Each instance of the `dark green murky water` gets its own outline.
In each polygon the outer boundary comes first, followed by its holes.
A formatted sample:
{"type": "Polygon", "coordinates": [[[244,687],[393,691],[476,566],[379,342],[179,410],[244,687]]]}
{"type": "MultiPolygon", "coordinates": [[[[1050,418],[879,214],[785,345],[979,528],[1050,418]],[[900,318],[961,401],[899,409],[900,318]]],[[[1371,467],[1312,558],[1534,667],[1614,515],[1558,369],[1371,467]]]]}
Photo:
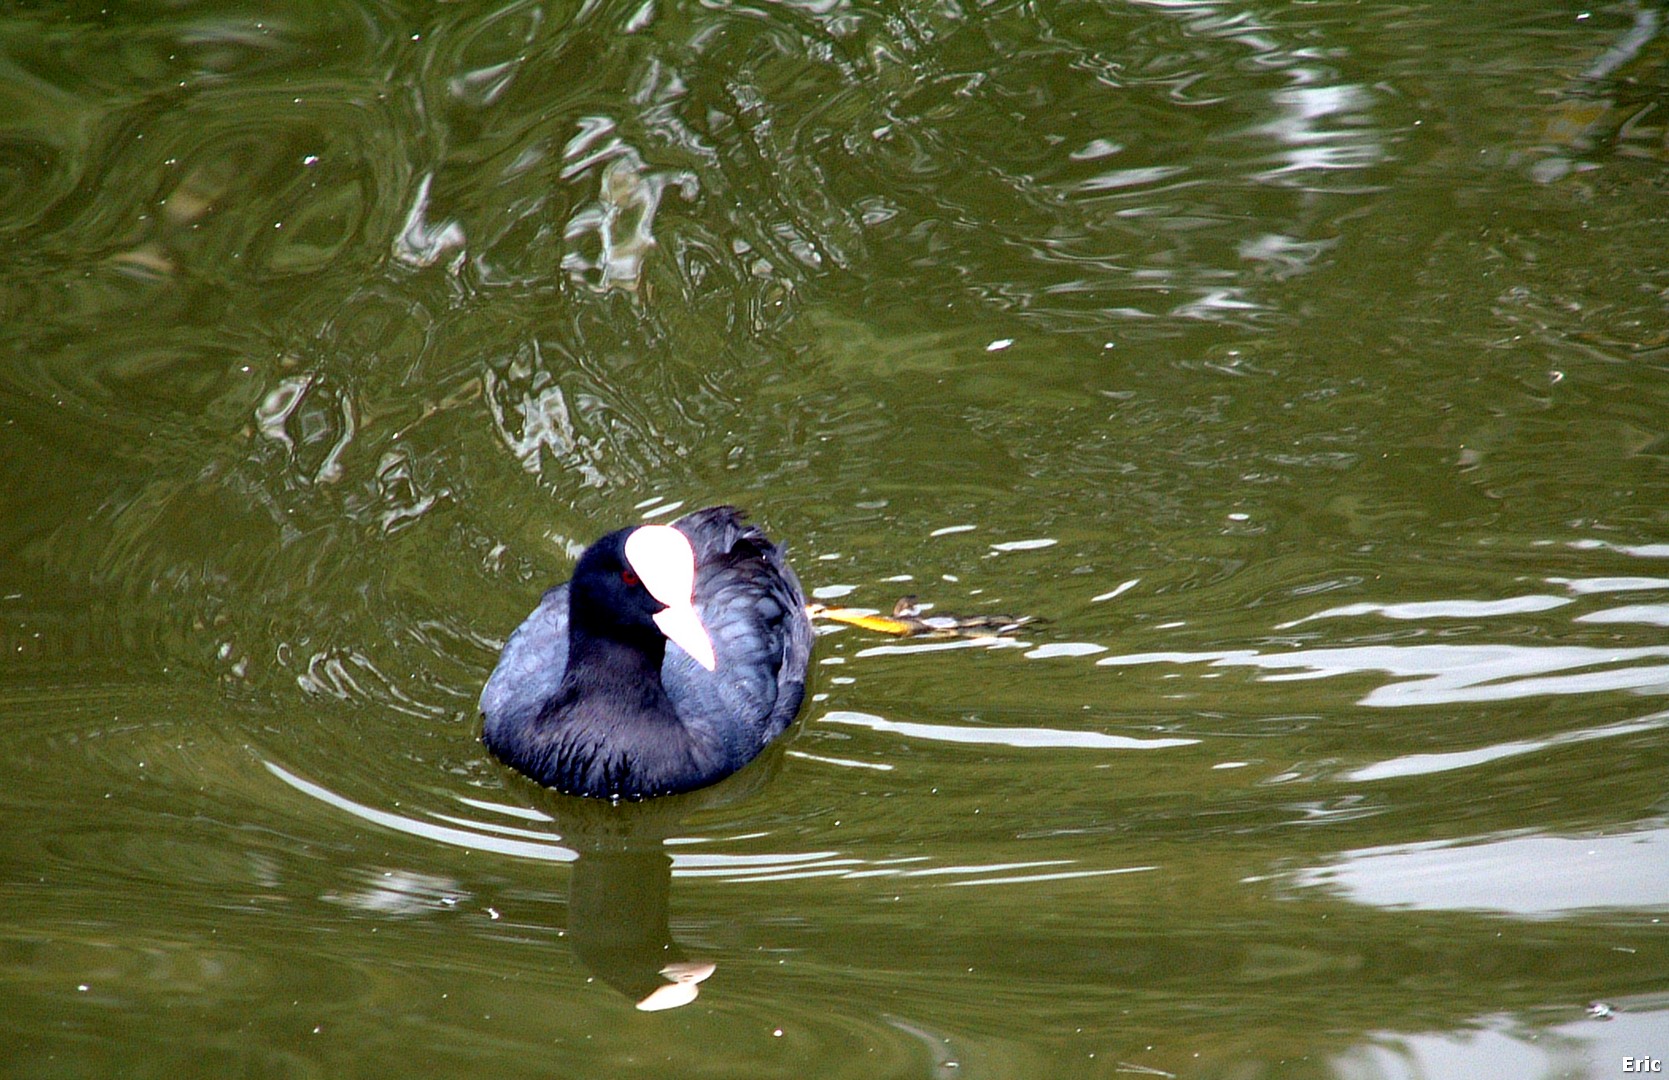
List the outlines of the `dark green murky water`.
{"type": "Polygon", "coordinates": [[[763,1077],[1616,1078],[1669,1055],[1669,29],[1662,4],[1134,3],[646,3],[12,5],[0,25],[0,1068],[25,1077],[763,1077]],[[741,503],[781,538],[819,598],[880,609],[911,592],[947,611],[1042,617],[1007,643],[895,641],[848,628],[819,639],[813,700],[788,746],[712,792],[620,811],[549,797],[506,775],[479,746],[474,701],[503,637],[597,533],[718,500],[741,503]],[[668,958],[712,973],[682,1008],[639,1012],[668,958]]]}

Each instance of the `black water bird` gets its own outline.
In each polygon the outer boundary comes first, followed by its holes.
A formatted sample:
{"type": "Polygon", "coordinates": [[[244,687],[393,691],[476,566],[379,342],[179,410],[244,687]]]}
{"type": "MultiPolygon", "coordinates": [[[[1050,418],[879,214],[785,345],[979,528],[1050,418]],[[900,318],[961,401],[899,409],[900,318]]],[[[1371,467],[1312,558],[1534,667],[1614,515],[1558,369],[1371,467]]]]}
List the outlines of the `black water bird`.
{"type": "Polygon", "coordinates": [[[613,531],[585,549],[569,582],[548,590],[533,613],[512,633],[482,693],[483,740],[495,756],[541,784],[574,795],[630,800],[691,790],[719,781],[749,762],[791,723],[803,700],[812,636],[802,588],[779,548],[732,506],[699,509],[668,525],[645,525],[613,531]]]}

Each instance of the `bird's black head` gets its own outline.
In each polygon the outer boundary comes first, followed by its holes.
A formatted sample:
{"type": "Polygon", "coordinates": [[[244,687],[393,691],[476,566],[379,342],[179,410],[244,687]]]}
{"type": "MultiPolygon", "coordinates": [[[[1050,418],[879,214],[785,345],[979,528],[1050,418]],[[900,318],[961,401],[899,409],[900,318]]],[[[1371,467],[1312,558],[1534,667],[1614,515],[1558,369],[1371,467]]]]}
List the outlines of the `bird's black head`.
{"type": "Polygon", "coordinates": [[[571,618],[608,636],[632,640],[647,636],[659,648],[664,637],[652,618],[667,607],[651,594],[626,556],[626,540],[635,529],[627,528],[607,534],[585,550],[575,568],[570,587],[571,618]]]}
{"type": "Polygon", "coordinates": [[[570,622],[577,632],[626,642],[652,656],[661,656],[669,638],[710,672],[717,666],[712,643],[694,605],[695,554],[687,538],[675,529],[655,524],[619,530],[603,537],[582,553],[570,586],[570,622]]]}

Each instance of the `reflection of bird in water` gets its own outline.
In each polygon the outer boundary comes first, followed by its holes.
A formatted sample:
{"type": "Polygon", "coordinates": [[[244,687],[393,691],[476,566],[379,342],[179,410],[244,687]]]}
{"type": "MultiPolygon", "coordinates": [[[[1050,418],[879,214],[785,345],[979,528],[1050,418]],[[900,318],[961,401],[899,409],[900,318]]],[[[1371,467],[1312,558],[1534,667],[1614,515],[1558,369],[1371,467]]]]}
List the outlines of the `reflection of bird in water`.
{"type": "Polygon", "coordinates": [[[690,1003],[698,996],[699,984],[715,972],[715,963],[689,961],[669,934],[671,859],[662,849],[583,852],[574,867],[569,890],[568,927],[574,950],[586,968],[636,1002],[641,1011],[659,1011],[690,1003]]]}
{"type": "Polygon", "coordinates": [[[547,591],[536,610],[511,635],[481,696],[485,744],[500,759],[543,785],[576,795],[634,799],[692,790],[716,782],[749,762],[794,719],[803,698],[812,637],[801,586],[776,545],[731,506],[697,510],[671,524],[629,527],[606,535],[582,553],[571,581],[547,591]]]}
{"type": "Polygon", "coordinates": [[[672,861],[663,848],[667,839],[679,831],[690,814],[740,803],[767,785],[782,762],[780,750],[772,747],[755,766],[712,786],[685,794],[634,802],[616,802],[572,797],[527,783],[516,784],[534,806],[554,820],[565,844],[579,853],[570,870],[567,936],[579,960],[593,974],[631,999],[641,1011],[658,1011],[686,1005],[697,998],[701,984],[717,970],[716,962],[689,958],[671,935],[669,920],[672,861]]]}
{"type": "Polygon", "coordinates": [[[975,638],[1004,636],[1038,620],[1033,617],[998,614],[985,614],[966,616],[925,614],[933,605],[921,603],[915,595],[898,599],[890,616],[849,608],[832,608],[813,603],[807,610],[811,616],[901,637],[956,637],[975,638]]]}

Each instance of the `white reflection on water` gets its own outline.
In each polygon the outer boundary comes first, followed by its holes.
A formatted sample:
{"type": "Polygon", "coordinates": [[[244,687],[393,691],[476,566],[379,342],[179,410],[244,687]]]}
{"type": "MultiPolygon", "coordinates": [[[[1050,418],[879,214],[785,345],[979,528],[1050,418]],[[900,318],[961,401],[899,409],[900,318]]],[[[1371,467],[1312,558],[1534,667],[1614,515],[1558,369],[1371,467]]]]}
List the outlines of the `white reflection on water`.
{"type": "MultiPolygon", "coordinates": [[[[1296,86],[1275,92],[1271,99],[1280,111],[1279,117],[1254,130],[1270,135],[1284,145],[1283,164],[1262,174],[1264,179],[1275,180],[1292,171],[1363,169],[1382,161],[1386,155],[1371,120],[1372,97],[1359,86],[1348,84],[1296,86]]],[[[1295,71],[1303,79],[1326,77],[1319,68],[1295,71]]]]}
{"type": "Polygon", "coordinates": [[[1645,544],[1637,545],[1619,544],[1597,539],[1587,539],[1571,542],[1568,546],[1577,550],[1606,550],[1642,558],[1669,558],[1669,544],[1645,544]]]}
{"type": "Polygon", "coordinates": [[[946,883],[948,887],[963,887],[998,884],[1028,883],[1116,875],[1154,871],[1159,868],[1155,865],[1136,866],[1009,876],[976,878],[946,883]]]}
{"type": "Polygon", "coordinates": [[[698,181],[692,172],[651,170],[635,149],[614,137],[606,147],[568,166],[563,175],[574,176],[605,156],[613,158],[601,170],[596,201],[574,211],[563,235],[569,245],[561,264],[578,281],[601,291],[616,288],[631,292],[638,290],[646,257],[655,247],[654,224],[665,190],[675,187],[688,201],[698,194],[698,181]]]}
{"type": "Polygon", "coordinates": [[[1143,750],[1195,745],[1199,739],[1174,737],[1142,738],[1104,734],[1100,732],[1026,727],[989,727],[890,721],[868,713],[845,710],[832,710],[821,717],[821,722],[865,727],[875,731],[949,743],[996,745],[1025,749],[1052,748],[1143,750]]]}
{"type": "Polygon", "coordinates": [[[462,225],[452,219],[430,220],[430,190],[434,174],[428,173],[420,177],[404,223],[392,246],[394,258],[412,267],[423,268],[434,265],[453,252],[462,253],[468,242],[462,225]]]}
{"type": "Polygon", "coordinates": [[[787,755],[793,757],[841,767],[870,769],[880,771],[891,771],[894,767],[891,763],[873,762],[815,754],[797,750],[787,750],[787,755]]]}
{"type": "Polygon", "coordinates": [[[1556,918],[1587,911],[1669,909],[1669,827],[1656,820],[1632,832],[1592,837],[1514,836],[1493,839],[1411,843],[1346,851],[1328,866],[1300,869],[1291,878],[1296,886],[1327,889],[1352,902],[1383,908],[1488,912],[1532,919],[1556,918]]]}
{"type": "Polygon", "coordinates": [[[553,820],[549,815],[539,810],[460,796],[457,801],[474,808],[527,820],[549,822],[553,820]]]}
{"type": "Polygon", "coordinates": [[[1093,655],[1106,651],[1106,646],[1087,642],[1057,642],[1039,646],[1023,654],[1028,659],[1040,659],[1058,657],[1073,657],[1093,655]]]}
{"type": "Polygon", "coordinates": [[[294,789],[362,820],[403,833],[467,849],[490,851],[518,857],[558,862],[569,862],[578,858],[578,852],[548,841],[533,841],[494,835],[473,830],[486,827],[473,823],[470,829],[456,828],[405,816],[365,805],[343,797],[322,786],[291,773],[269,760],[263,763],[272,774],[294,789]]]}
{"type": "Polygon", "coordinates": [[[990,545],[991,551],[1005,553],[1038,550],[1058,545],[1058,540],[1047,538],[1028,539],[995,543],[990,545]]]}
{"type": "Polygon", "coordinates": [[[1186,173],[1187,168],[1179,166],[1157,166],[1113,169],[1083,181],[1075,186],[1078,192],[1094,192],[1152,184],[1186,173]]]}
{"type": "Polygon", "coordinates": [[[1669,1029],[1669,1005],[1660,997],[1625,1000],[1609,1020],[1581,1019],[1549,1028],[1544,1017],[1501,1014],[1474,1018],[1452,1031],[1411,1033],[1391,1032],[1368,1033],[1361,1043],[1330,1060],[1330,1074],[1344,1080],[1413,1080],[1430,1077],[1494,1077],[1621,1076],[1624,1060],[1651,1053],[1663,1058],[1663,1032],[1669,1029]]]}
{"type": "Polygon", "coordinates": [[[853,655],[859,658],[890,655],[902,655],[975,648],[1000,648],[1029,647],[1025,643],[1011,638],[991,637],[932,640],[904,644],[871,646],[860,650],[853,655]]]}
{"type": "Polygon", "coordinates": [[[685,500],[680,499],[668,502],[663,505],[654,505],[661,501],[662,496],[656,496],[636,504],[635,509],[640,511],[645,521],[673,514],[685,505],[685,500]]]}
{"type": "Polygon", "coordinates": [[[1343,779],[1351,781],[1368,781],[1425,775],[1476,766],[1553,747],[1642,732],[1669,726],[1669,711],[1634,720],[1592,728],[1559,733],[1544,738],[1520,740],[1460,751],[1409,755],[1371,764],[1344,774],[1343,779]]]}
{"type": "Polygon", "coordinates": [[[1489,601],[1452,600],[1385,604],[1368,602],[1357,603],[1324,610],[1277,626],[1278,630],[1320,619],[1377,614],[1391,619],[1408,620],[1439,618],[1480,618],[1539,612],[1573,603],[1569,598],[1544,595],[1529,595],[1520,597],[1489,601]]]}
{"type": "Polygon", "coordinates": [[[385,915],[419,915],[455,907],[471,897],[455,879],[405,870],[361,870],[354,873],[363,880],[362,887],[342,892],[325,892],[323,900],[385,915]]]}
{"type": "Polygon", "coordinates": [[[1159,652],[1108,657],[1096,661],[1097,665],[1120,666],[1161,663],[1257,667],[1281,672],[1264,676],[1264,681],[1287,681],[1380,672],[1410,680],[1376,687],[1358,702],[1375,708],[1510,700],[1548,694],[1584,694],[1618,690],[1669,693],[1669,664],[1639,665],[1636,661],[1669,656],[1669,646],[1605,649],[1575,646],[1459,645],[1429,644],[1408,646],[1378,645],[1263,653],[1253,649],[1212,652],[1159,652]]]}
{"type": "Polygon", "coordinates": [[[1139,584],[1141,580],[1140,578],[1132,578],[1121,583],[1113,589],[1090,598],[1090,603],[1098,603],[1113,599],[1139,584]]]}
{"type": "MultiPolygon", "coordinates": [[[[1571,598],[1540,594],[1487,601],[1453,600],[1398,603],[1361,602],[1328,609],[1277,625],[1278,630],[1321,619],[1375,615],[1400,620],[1443,619],[1475,619],[1542,612],[1574,603],[1571,598]]],[[[1577,596],[1618,592],[1669,589],[1669,580],[1646,577],[1615,577],[1572,579],[1554,577],[1546,579],[1549,584],[1562,585],[1577,596]]],[[[1581,623],[1641,623],[1669,627],[1669,604],[1642,604],[1586,613],[1572,620],[1581,623]]]]}
{"type": "Polygon", "coordinates": [[[1647,605],[1626,605],[1622,607],[1590,613],[1580,616],[1574,621],[1584,623],[1638,623],[1657,626],[1669,627],[1669,604],[1649,604],[1647,605]]]}
{"type": "Polygon", "coordinates": [[[1545,580],[1551,584],[1562,585],[1578,595],[1631,591],[1640,591],[1660,589],[1669,590],[1669,579],[1635,577],[1604,577],[1577,579],[1550,577],[1545,580]]]}

